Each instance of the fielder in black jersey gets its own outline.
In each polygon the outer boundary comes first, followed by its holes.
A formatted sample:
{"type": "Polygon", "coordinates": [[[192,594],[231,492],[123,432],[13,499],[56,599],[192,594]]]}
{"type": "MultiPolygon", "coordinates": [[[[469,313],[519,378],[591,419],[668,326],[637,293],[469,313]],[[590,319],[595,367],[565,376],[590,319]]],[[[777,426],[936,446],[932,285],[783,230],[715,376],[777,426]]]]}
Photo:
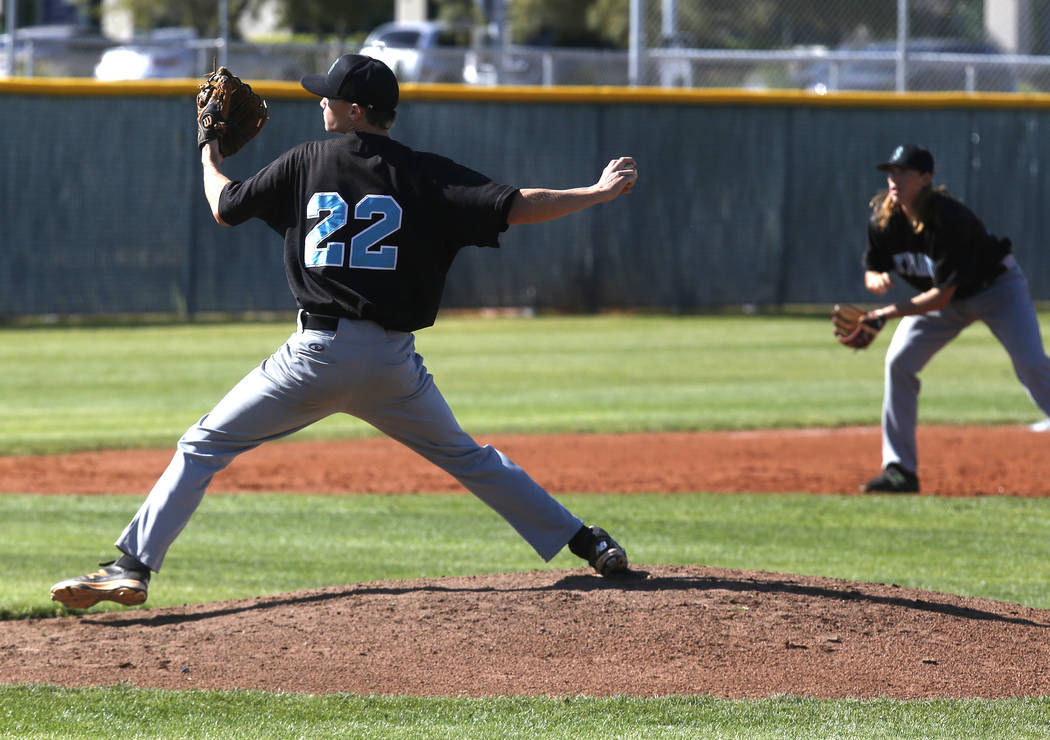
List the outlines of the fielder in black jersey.
{"type": "Polygon", "coordinates": [[[877,167],[887,175],[888,189],[875,196],[868,226],[868,245],[863,256],[866,289],[879,296],[891,289],[895,274],[920,292],[912,298],[868,312],[867,319],[904,317],[895,331],[885,358],[885,385],[882,415],[882,473],[861,486],[861,492],[918,493],[919,487],[916,433],[920,372],[934,355],[974,321],[983,321],[1008,352],[1017,376],[1041,412],[1050,415],[1050,361],[1045,352],[1036,313],[1024,276],[1013,255],[1010,240],[992,235],[973,211],[932,184],[934,161],[931,152],[914,145],[897,146],[889,159],[877,167]]]}
{"type": "Polygon", "coordinates": [[[460,248],[470,245],[498,247],[500,234],[512,224],[548,221],[629,193],[637,180],[636,164],[629,156],[611,160],[594,185],[567,190],[521,189],[495,182],[442,156],[414,151],[388,137],[400,93],[393,73],[380,61],[356,54],[337,58],[326,74],[303,77],[302,87],[319,96],[325,129],[340,137],[298,145],[245,181],[231,181],[218,170],[222,160],[214,140],[201,146],[205,194],[217,223],[234,225],[259,217],[283,237],[287,281],[300,307],[297,328],[284,345],[249,374],[179,440],[175,456],[115,545],[123,555],[95,573],[62,581],[52,588],[52,598],[72,608],[85,608],[105,599],[128,605],[145,602],[150,572],[159,570],[168,549],[197,508],[213,475],[250,448],[288,435],[336,412],[355,415],[442,467],[507,521],[547,561],[566,546],[605,577],[628,571],[627,553],[602,528],[585,525],[501,452],[473,441],[460,427],[414,347],[413,331],[434,324],[447,272],[460,248]]]}

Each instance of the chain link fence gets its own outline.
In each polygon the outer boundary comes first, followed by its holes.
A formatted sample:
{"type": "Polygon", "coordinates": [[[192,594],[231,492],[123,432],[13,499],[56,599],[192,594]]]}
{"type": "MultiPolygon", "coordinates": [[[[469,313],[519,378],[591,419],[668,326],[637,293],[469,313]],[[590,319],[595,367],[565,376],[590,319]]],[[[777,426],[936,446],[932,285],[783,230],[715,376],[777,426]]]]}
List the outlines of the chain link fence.
{"type": "Polygon", "coordinates": [[[1045,23],[1049,4],[1030,0],[788,0],[782,2],[715,0],[640,0],[638,37],[642,60],[639,70],[639,84],[699,87],[724,86],[763,89],[800,89],[823,93],[841,90],[888,91],[1040,91],[1050,89],[1045,23]]]}
{"type": "MultiPolygon", "coordinates": [[[[0,54],[0,76],[93,78],[104,80],[198,78],[211,71],[215,62],[228,65],[245,79],[298,81],[302,75],[326,69],[338,55],[359,51],[360,44],[331,43],[315,44],[290,43],[258,44],[246,42],[225,43],[223,39],[200,39],[182,29],[172,33],[152,33],[125,43],[80,33],[73,29],[48,29],[46,34],[36,32],[31,28],[17,31],[13,54],[0,54]]],[[[9,43],[9,37],[4,37],[0,48],[9,43]]]]}
{"type": "MultiPolygon", "coordinates": [[[[449,27],[439,21],[394,24],[365,41],[365,51],[388,62],[404,81],[515,85],[635,85],[690,88],[794,89],[821,93],[852,90],[1050,92],[1050,3],[1043,0],[640,0],[573,0],[580,5],[570,14],[552,0],[477,0],[486,22],[464,33],[441,33],[449,27]],[[557,41],[569,38],[586,41],[569,47],[557,41]]],[[[276,44],[224,43],[222,39],[198,39],[191,34],[155,34],[123,44],[71,30],[28,27],[3,36],[0,75],[99,77],[105,79],[200,76],[218,58],[248,78],[290,80],[327,67],[334,55],[362,49],[360,44],[276,44]]]]}

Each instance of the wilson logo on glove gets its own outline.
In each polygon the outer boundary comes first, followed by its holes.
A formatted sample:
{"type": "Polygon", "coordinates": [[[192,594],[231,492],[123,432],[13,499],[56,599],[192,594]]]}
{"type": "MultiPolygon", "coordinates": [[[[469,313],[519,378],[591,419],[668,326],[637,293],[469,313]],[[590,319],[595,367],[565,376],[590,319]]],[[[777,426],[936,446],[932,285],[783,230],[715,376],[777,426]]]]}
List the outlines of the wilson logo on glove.
{"type": "Polygon", "coordinates": [[[197,97],[198,147],[202,147],[210,141],[216,140],[223,158],[233,155],[259,133],[268,119],[268,108],[266,102],[245,83],[224,67],[220,67],[199,86],[197,97]]]}

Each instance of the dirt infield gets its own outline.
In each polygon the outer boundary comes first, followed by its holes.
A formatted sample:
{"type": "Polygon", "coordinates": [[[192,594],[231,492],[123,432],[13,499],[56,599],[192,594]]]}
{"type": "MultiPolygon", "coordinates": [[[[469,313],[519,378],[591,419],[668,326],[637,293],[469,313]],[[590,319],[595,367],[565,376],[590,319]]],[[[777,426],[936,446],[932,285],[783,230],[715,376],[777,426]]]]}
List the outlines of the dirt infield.
{"type": "MultiPolygon", "coordinates": [[[[604,581],[586,569],[354,584],[239,601],[0,623],[0,659],[4,683],[43,682],[74,686],[125,684],[164,688],[240,688],[313,693],[337,692],[463,696],[508,695],[706,694],[734,698],[782,694],[824,697],[988,697],[1050,694],[1050,611],[876,584],[768,573],[642,565],[633,577],[604,581]]],[[[758,432],[560,437],[495,437],[485,440],[499,447],[553,492],[739,491],[847,493],[878,469],[879,430],[860,428],[827,431],[758,432]]],[[[406,492],[460,490],[451,479],[385,439],[332,443],[289,442],[248,453],[216,478],[212,491],[406,492]],[[317,460],[334,460],[330,470],[317,469],[317,460]],[[295,463],[304,457],[313,461],[307,472],[295,463]]],[[[1050,437],[1020,428],[933,427],[920,430],[923,495],[1050,495],[1050,437]]],[[[0,459],[0,487],[9,492],[143,493],[166,466],[171,451],[146,451],[0,459]]]]}
{"type": "MultiPolygon", "coordinates": [[[[497,446],[551,492],[767,492],[854,493],[860,483],[878,473],[880,465],[880,437],[878,428],[859,427],[828,430],[755,431],[713,433],[523,436],[491,436],[479,440],[497,446]]],[[[391,440],[382,438],[339,442],[286,442],[267,445],[245,454],[214,478],[210,492],[402,493],[463,491],[450,476],[391,440]]],[[[918,436],[922,467],[920,474],[923,492],[957,496],[1006,494],[1029,496],[1050,496],[1050,433],[1032,433],[1024,427],[941,427],[921,427],[918,436]]],[[[0,457],[0,492],[45,493],[147,493],[170,459],[171,449],[85,453],[40,457],[0,457]]]]}

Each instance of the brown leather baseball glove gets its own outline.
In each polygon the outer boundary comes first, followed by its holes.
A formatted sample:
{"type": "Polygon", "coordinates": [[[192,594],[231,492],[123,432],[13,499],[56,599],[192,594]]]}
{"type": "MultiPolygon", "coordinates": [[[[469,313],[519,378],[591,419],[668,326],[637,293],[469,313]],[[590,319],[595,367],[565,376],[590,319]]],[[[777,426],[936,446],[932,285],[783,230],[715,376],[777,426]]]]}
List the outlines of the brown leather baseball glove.
{"type": "Polygon", "coordinates": [[[831,320],[834,325],[834,333],[838,341],[848,347],[855,349],[865,349],[872,343],[886,323],[886,319],[881,317],[876,319],[864,319],[867,311],[854,305],[844,304],[834,306],[831,316],[831,320]]]}
{"type": "Polygon", "coordinates": [[[202,147],[209,141],[217,139],[220,153],[225,157],[233,155],[259,133],[268,119],[267,103],[245,83],[223,66],[210,75],[199,87],[197,98],[198,148],[202,147]]]}

